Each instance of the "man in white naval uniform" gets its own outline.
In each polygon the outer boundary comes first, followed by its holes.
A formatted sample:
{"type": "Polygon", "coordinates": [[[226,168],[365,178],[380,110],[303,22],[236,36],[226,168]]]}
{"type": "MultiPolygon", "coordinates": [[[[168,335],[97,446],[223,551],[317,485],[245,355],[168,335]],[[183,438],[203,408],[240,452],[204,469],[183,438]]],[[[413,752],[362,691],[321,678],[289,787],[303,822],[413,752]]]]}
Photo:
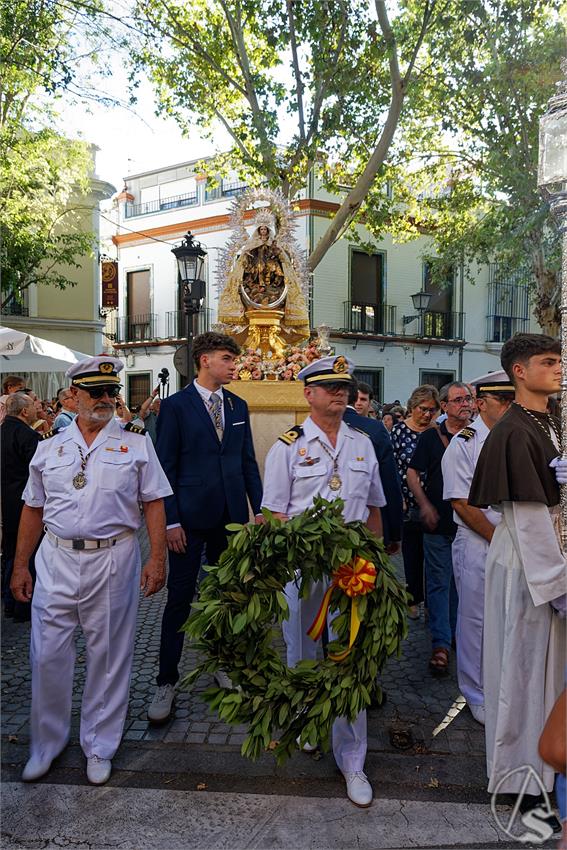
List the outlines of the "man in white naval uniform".
{"type": "Polygon", "coordinates": [[[120,389],[121,360],[100,355],[75,364],[67,371],[78,406],[78,416],[66,429],[45,434],[31,462],[20,525],[11,588],[15,598],[25,602],[32,598],[32,579],[27,565],[45,527],[45,535],[35,558],[37,577],[33,590],[30,658],[32,672],[31,753],[21,778],[30,782],[46,774],[69,740],[75,654],[74,629],[80,623],[86,642],[86,678],[82,701],[80,741],[87,760],[87,775],[92,784],[103,784],[110,776],[112,758],[119,745],[127,710],[137,610],[140,585],[147,597],[161,589],[165,579],[165,514],[162,500],[172,492],[145,430],[128,424],[124,429],[114,418],[116,396],[120,389]],[[150,543],[150,555],[140,576],[140,553],[135,533],[141,524],[140,501],[143,507],[150,543]]]}
{"type": "MultiPolygon", "coordinates": [[[[304,395],[310,407],[310,414],[301,426],[296,426],[279,438],[269,451],[265,467],[263,505],[282,519],[299,514],[312,505],[314,497],[319,495],[328,500],[339,498],[345,501],[344,516],[346,521],[362,520],[378,536],[382,536],[381,508],[385,503],[376,456],[371,440],[366,435],[342,421],[348,398],[348,389],[354,365],[343,356],[335,357],[330,356],[318,360],[301,370],[297,377],[305,382],[304,395]]],[[[366,711],[362,711],[353,723],[342,717],[335,720],[332,734],[333,750],[337,764],[345,778],[348,798],[358,806],[367,807],[372,803],[372,788],[364,772],[367,743],[366,711]]],[[[288,666],[295,666],[300,659],[316,659],[317,644],[306,634],[319,607],[326,588],[322,582],[313,584],[308,598],[298,599],[298,586],[293,581],[285,587],[291,616],[284,626],[288,666]]],[[[307,751],[315,749],[314,742],[302,745],[307,751]]]]}
{"type": "Polygon", "coordinates": [[[484,725],[484,701],[482,667],[482,652],[484,613],[484,580],[486,556],[495,528],[500,520],[500,514],[490,508],[482,509],[468,505],[468,496],[480,452],[491,429],[509,407],[514,396],[514,387],[503,371],[473,382],[479,414],[471,424],[459,432],[449,444],[442,458],[443,498],[451,501],[458,530],[452,545],[452,559],[454,576],[459,599],[456,630],[456,655],[459,686],[474,718],[484,725]]]}

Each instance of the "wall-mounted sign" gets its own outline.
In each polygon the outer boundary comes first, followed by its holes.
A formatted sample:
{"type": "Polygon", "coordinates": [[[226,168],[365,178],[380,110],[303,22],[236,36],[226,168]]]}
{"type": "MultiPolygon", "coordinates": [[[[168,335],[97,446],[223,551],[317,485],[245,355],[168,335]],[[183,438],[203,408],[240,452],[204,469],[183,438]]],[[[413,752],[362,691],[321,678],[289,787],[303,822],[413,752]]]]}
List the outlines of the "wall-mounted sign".
{"type": "Polygon", "coordinates": [[[101,271],[102,287],[102,308],[118,308],[119,304],[118,295],[118,262],[103,260],[101,271]]]}

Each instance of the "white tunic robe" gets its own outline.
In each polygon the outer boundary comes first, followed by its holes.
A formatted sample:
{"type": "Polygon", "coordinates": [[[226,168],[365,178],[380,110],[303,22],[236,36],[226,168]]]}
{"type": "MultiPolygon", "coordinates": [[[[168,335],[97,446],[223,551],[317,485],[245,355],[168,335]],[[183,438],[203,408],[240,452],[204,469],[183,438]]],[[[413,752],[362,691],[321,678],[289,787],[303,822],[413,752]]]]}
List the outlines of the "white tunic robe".
{"type": "MultiPolygon", "coordinates": [[[[547,790],[553,790],[554,772],[538,755],[538,741],[549,713],[564,686],[566,624],[548,603],[567,592],[566,562],[559,547],[551,515],[558,510],[537,502],[502,502],[502,521],[495,531],[486,562],[485,594],[484,661],[485,724],[489,793],[520,793],[526,773],[517,773],[507,778],[509,772],[524,765],[531,765],[542,779],[547,790]]],[[[539,794],[541,789],[533,778],[524,793],[539,794]]]]}

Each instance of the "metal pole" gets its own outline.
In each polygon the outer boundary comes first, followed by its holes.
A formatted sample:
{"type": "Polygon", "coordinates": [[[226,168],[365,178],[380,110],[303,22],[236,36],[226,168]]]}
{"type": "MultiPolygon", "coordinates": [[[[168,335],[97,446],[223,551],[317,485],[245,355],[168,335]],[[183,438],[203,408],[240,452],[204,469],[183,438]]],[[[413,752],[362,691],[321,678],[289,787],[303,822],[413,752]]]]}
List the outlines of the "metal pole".
{"type": "Polygon", "coordinates": [[[186,336],[187,340],[186,349],[186,375],[188,384],[192,383],[194,379],[194,366],[192,353],[193,349],[194,329],[194,312],[187,312],[186,317],[186,336]]]}
{"type": "MultiPolygon", "coordinates": [[[[567,460],[567,191],[556,194],[550,201],[550,209],[558,224],[559,231],[562,235],[561,291],[560,311],[561,319],[561,365],[562,369],[561,382],[561,424],[562,446],[561,455],[563,460],[567,460]]],[[[561,539],[562,551],[567,554],[567,485],[560,485],[561,539]]]]}
{"type": "MultiPolygon", "coordinates": [[[[562,234],[561,292],[561,363],[562,367],[561,390],[561,423],[562,445],[562,459],[567,459],[567,195],[552,204],[552,209],[559,222],[559,229],[562,234]]],[[[567,484],[560,485],[561,535],[562,552],[567,553],[567,484]]]]}

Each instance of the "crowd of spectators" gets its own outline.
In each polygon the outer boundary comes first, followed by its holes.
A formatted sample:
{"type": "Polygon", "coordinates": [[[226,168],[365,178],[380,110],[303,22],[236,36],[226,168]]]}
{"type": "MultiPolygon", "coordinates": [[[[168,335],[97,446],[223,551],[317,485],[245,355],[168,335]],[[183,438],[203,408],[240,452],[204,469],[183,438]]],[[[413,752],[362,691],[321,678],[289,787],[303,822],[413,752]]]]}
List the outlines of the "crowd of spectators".
{"type": "MultiPolygon", "coordinates": [[[[29,465],[42,436],[53,429],[62,429],[69,426],[77,416],[77,401],[69,387],[60,388],[54,397],[41,399],[21,376],[9,375],[3,379],[0,400],[1,484],[2,524],[1,552],[2,556],[1,594],[4,613],[20,622],[30,620],[30,604],[15,601],[9,588],[18,527],[23,503],[21,499],[29,473],[29,465]]],[[[145,428],[155,444],[157,422],[160,406],[159,387],[156,387],[145,401],[138,407],[129,408],[121,394],[116,400],[116,418],[122,425],[131,422],[145,428]]],[[[33,557],[29,565],[33,575],[33,557]]]]}

